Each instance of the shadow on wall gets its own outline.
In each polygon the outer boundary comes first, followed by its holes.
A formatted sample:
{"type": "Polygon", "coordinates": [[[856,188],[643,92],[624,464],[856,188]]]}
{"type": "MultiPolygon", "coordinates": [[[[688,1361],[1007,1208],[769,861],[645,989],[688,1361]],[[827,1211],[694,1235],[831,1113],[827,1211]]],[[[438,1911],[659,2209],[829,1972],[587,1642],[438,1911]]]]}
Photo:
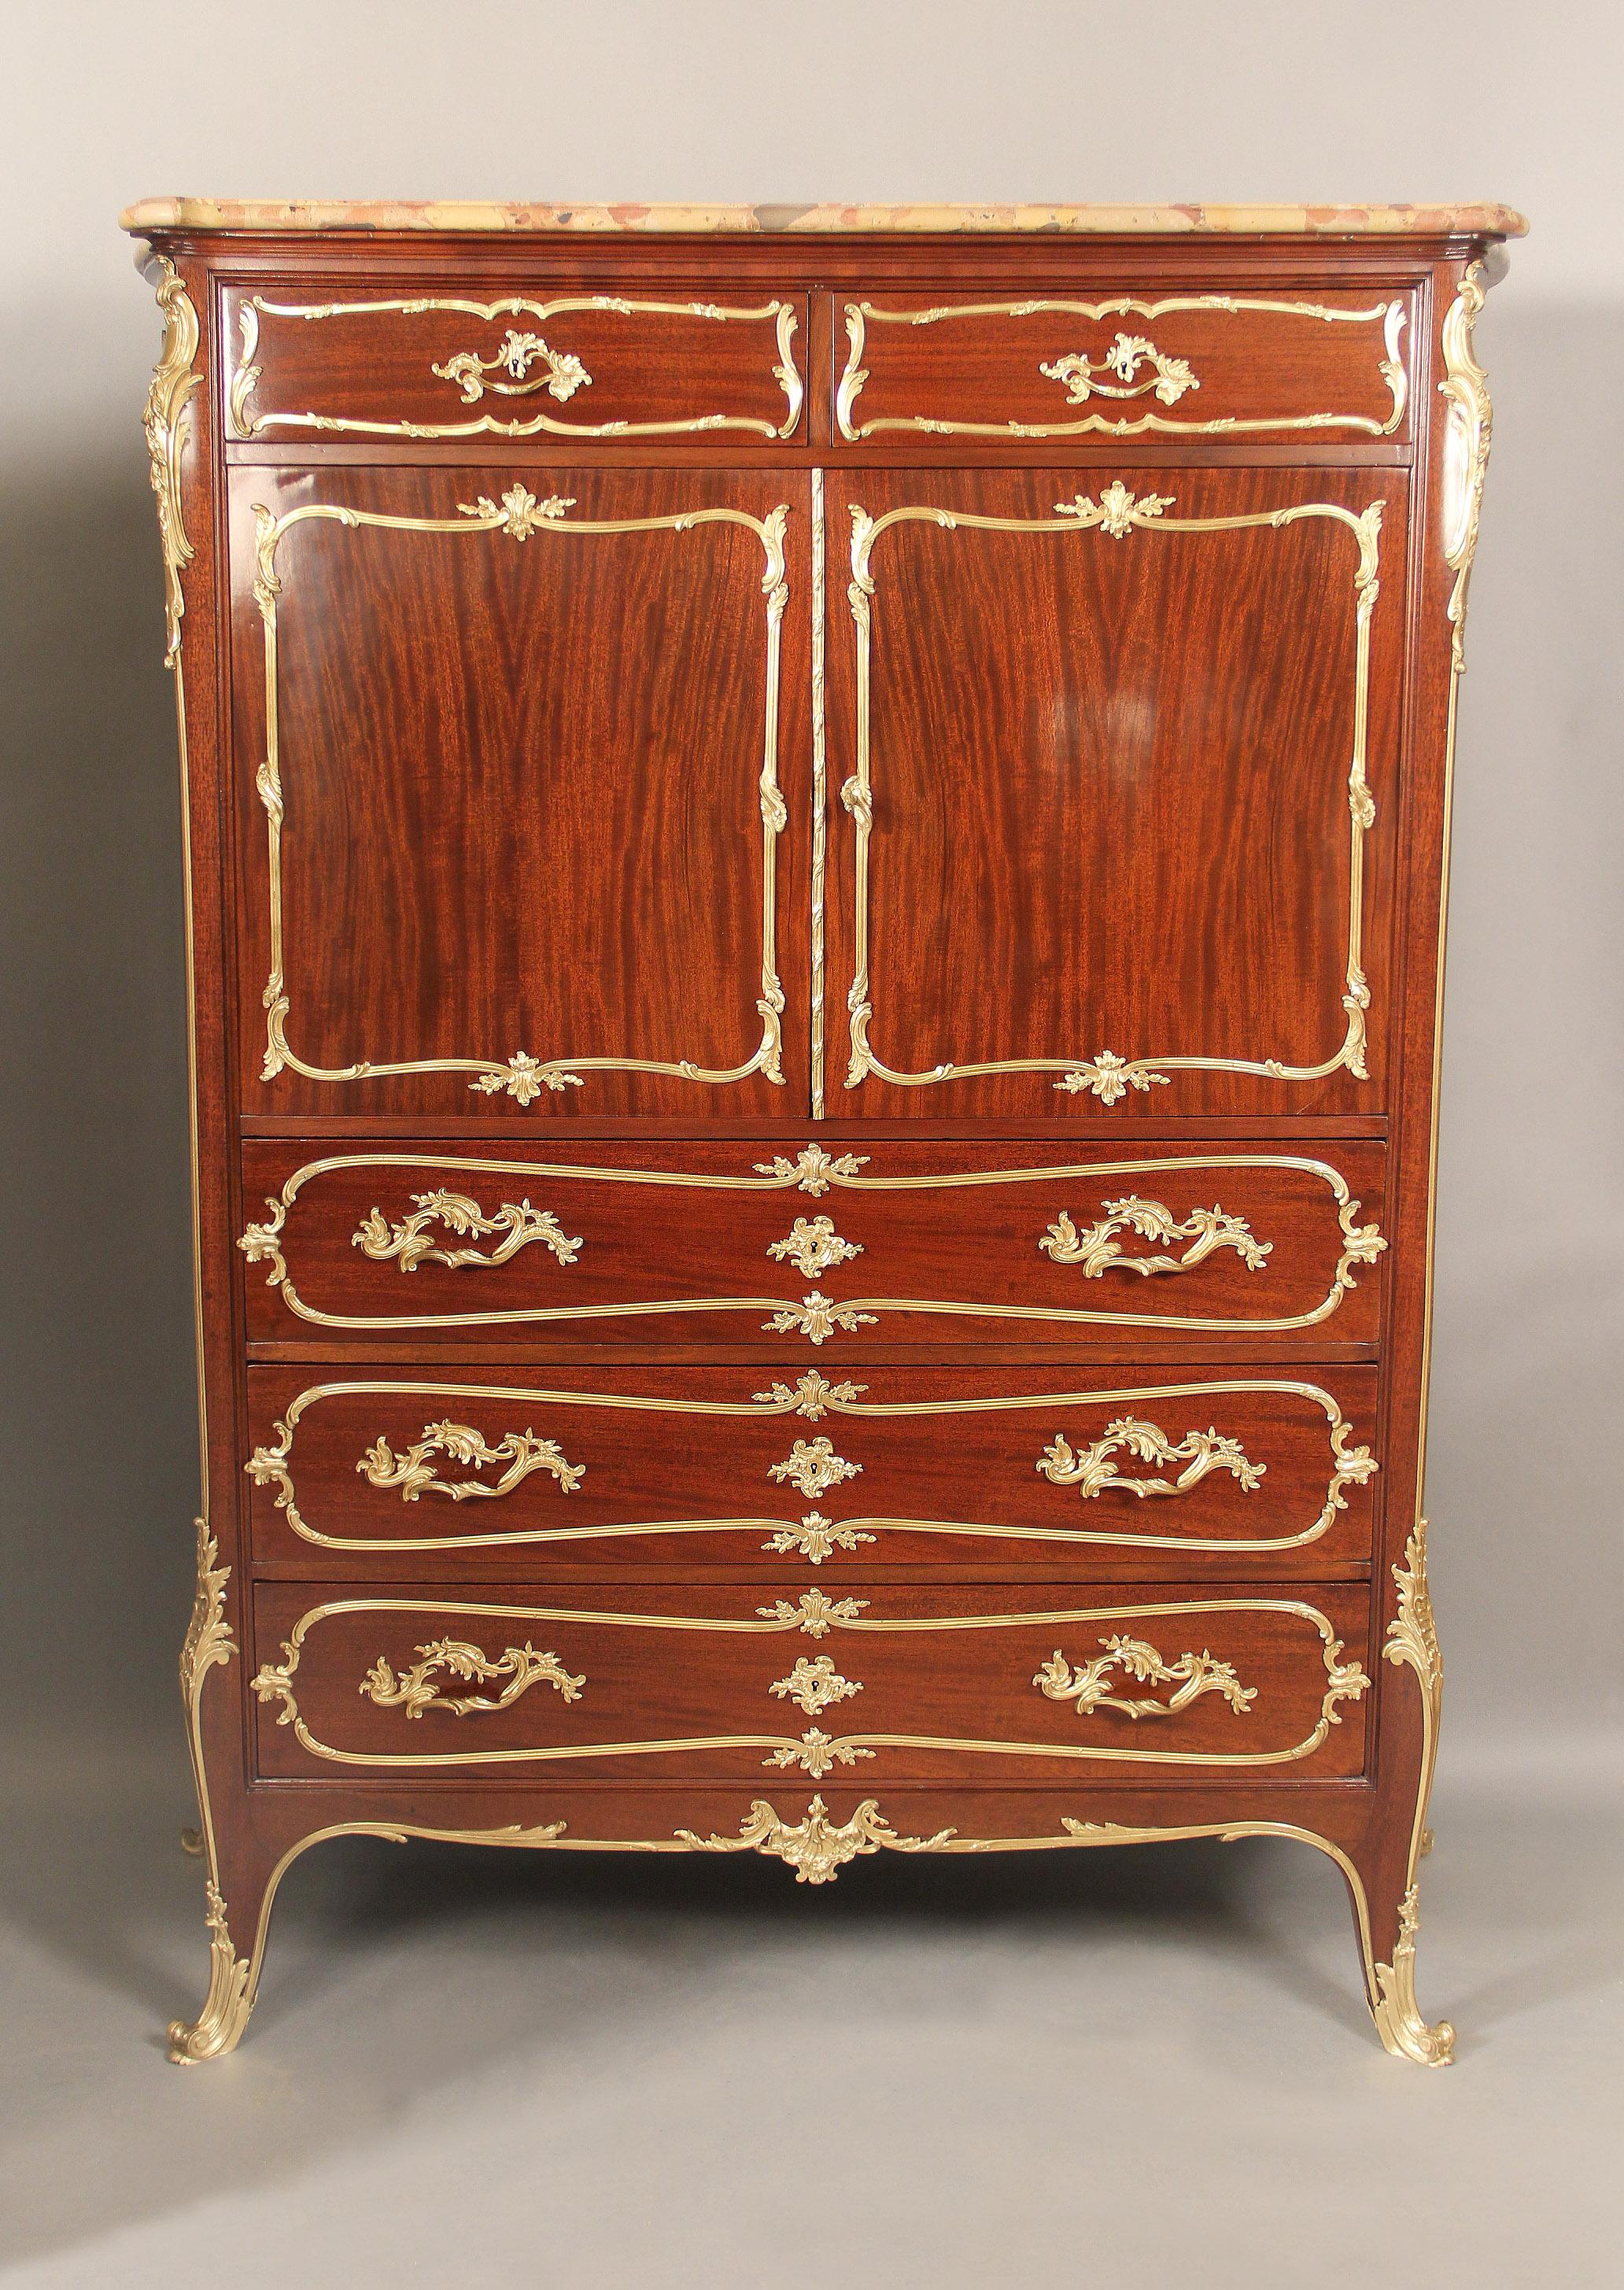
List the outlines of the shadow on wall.
{"type": "Polygon", "coordinates": [[[189,1519],[196,1509],[177,763],[172,687],[162,664],[161,575],[137,403],[127,451],[7,477],[0,681],[5,766],[4,1073],[5,1347],[0,1626],[10,1720],[36,1733],[56,1718],[76,1732],[95,1716],[121,1732],[160,1722],[174,1734],[173,1662],[190,1597],[189,1519]]]}
{"type": "MultiPolygon", "coordinates": [[[[4,1381],[4,1705],[15,1726],[144,1733],[181,1752],[172,1668],[189,1601],[195,1485],[178,823],[172,690],[163,669],[160,565],[135,403],[118,452],[41,468],[6,481],[0,694],[7,766],[4,1237],[9,1362],[4,1381]]],[[[1586,1211],[1618,1198],[1620,941],[1618,604],[1624,472],[1604,453],[1564,461],[1551,428],[1549,343],[1561,340],[1565,373],[1616,371],[1624,313],[1594,308],[1520,311],[1515,266],[1479,329],[1497,406],[1497,439],[1473,601],[1459,780],[1432,1474],[1436,1587],[1452,1668],[1451,1731],[1595,1718],[1597,1680],[1615,1675],[1599,1578],[1620,1565],[1604,1444],[1574,1433],[1601,1421],[1624,1373],[1624,1258],[1616,1221],[1586,1211]],[[1561,1524],[1562,1567],[1528,1567],[1533,1509],[1561,1524]],[[1533,1637],[1567,1649],[1560,1677],[1527,1662],[1533,1637]]]]}
{"type": "MultiPolygon", "coordinates": [[[[1011,2188],[1040,2276],[1095,2184],[1091,2237],[1113,2226],[1110,2190],[1142,2166],[1146,2108],[1082,2107],[1159,2071],[1152,2129],[1194,2237],[1220,2219],[1262,2141],[1298,2149],[1302,2265],[1260,2278],[1252,2248],[1234,2279],[1311,2281],[1328,2203],[1354,2201],[1376,2154],[1399,2173],[1413,2142],[1415,2070],[1383,2057],[1364,2009],[1342,1880],[1323,1854],[1276,1839],[948,1860],[878,1855],[821,1890],[796,1885],[776,1861],[548,1855],[354,1839],[324,1844],[294,1867],[276,1910],[261,2002],[240,2055],[184,2075],[161,2063],[161,2014],[201,1995],[204,1954],[196,1864],[181,1858],[155,1775],[110,1763],[72,1821],[45,1764],[0,1805],[7,1832],[45,1839],[9,1862],[0,1947],[16,1965],[6,2026],[18,2102],[0,2111],[0,2179],[12,2270],[44,2253],[83,2253],[73,2282],[146,2281],[233,2283],[227,2206],[298,2245],[292,2279],[322,2281],[324,2186],[363,2181],[344,2280],[424,2279],[412,2227],[384,2247],[393,2214],[440,2220],[445,2187],[482,2188],[481,2251],[544,2249],[549,2281],[623,2281],[620,2211],[593,2199],[606,2154],[669,2252],[700,2252],[697,2271],[649,2280],[776,2283],[756,2221],[796,2216],[810,2131],[793,2110],[836,2094],[840,2130],[819,2158],[831,2216],[939,2214],[957,2167],[972,2188],[1011,2188]],[[748,2222],[744,2271],[719,2270],[716,2220],[748,2222]],[[146,2223],[157,2230],[145,2245],[101,2239],[146,2223]],[[510,2179],[520,2188],[512,2224],[499,2196],[510,2179]]],[[[1609,1994],[1617,1987],[1619,1856],[1597,1794],[1533,1793],[1495,1778],[1483,1793],[1444,1790],[1441,1849],[1425,1880],[1427,1982],[1461,2017],[1464,2063],[1450,2079],[1430,2168],[1446,2270],[1489,2182],[1556,2188],[1556,2249],[1572,2233],[1572,2173],[1600,2150],[1609,1994]],[[1580,2059],[1571,2037],[1576,2012],[1595,2039],[1580,2059]],[[1563,1870],[1561,1918],[1551,1918],[1552,1869],[1563,1870]]],[[[861,2282],[1006,2280],[1007,2216],[991,2262],[950,2275],[904,2232],[861,2282]]],[[[1143,2226],[1132,2220],[1118,2274],[1142,2254],[1143,2226]]]]}
{"type": "Polygon", "coordinates": [[[1614,1211],[1624,1185],[1624,793],[1617,729],[1623,717],[1624,461],[1604,445],[1574,395],[1555,390],[1550,347],[1560,342],[1565,372],[1614,372],[1624,355],[1624,307],[1522,307],[1515,252],[1509,279],[1492,293],[1477,336],[1495,402],[1495,436],[1470,607],[1457,772],[1444,1082],[1434,1384],[1428,1489],[1434,1587],[1447,1664],[1445,1758],[1465,1733],[1525,1745],[1565,1725],[1589,1731],[1624,1722],[1624,1687],[1612,1651],[1624,1581],[1610,1425],[1624,1381],[1624,1229],[1614,1211]]]}
{"type": "Polygon", "coordinates": [[[467,2122],[482,2090],[504,2089],[505,2137],[534,2145],[544,2201],[571,2206],[553,2151],[612,2124],[617,2150],[670,2159],[676,2126],[644,2086],[683,2091],[704,2112],[714,2078],[737,2109],[738,2059],[761,2062],[763,2106],[781,2086],[780,2053],[810,2046],[837,2085],[875,2075],[906,2106],[916,2071],[899,2027],[929,2047],[969,2046],[980,2089],[988,2053],[1020,2052],[1023,2082],[1037,2041],[1102,2055],[1101,2078],[1132,2073],[1150,2001],[1186,2025],[1181,1991],[1210,1980],[1213,1958],[1226,1963],[1225,2013],[1255,1994],[1258,2040],[1278,2014],[1319,2054],[1388,2073],[1364,2010],[1341,1879],[1317,1852],[1273,1840],[933,1862],[865,1860],[828,1889],[799,1886],[776,1861],[562,1856],[350,1840],[324,1844],[294,1868],[277,1907],[256,2024],[241,2055],[182,2076],[162,2062],[162,2012],[196,2005],[205,1974],[196,1863],[182,1859],[151,1775],[128,1766],[97,1777],[92,1819],[66,1823],[44,1805],[51,1850],[11,1870],[0,1941],[27,1967],[12,2033],[20,2062],[74,2033],[42,2108],[13,2107],[0,2131],[0,2186],[13,2184],[8,2258],[85,2248],[115,2230],[196,2210],[203,2136],[211,2198],[288,2186],[435,2118],[467,2122]],[[100,2157],[95,2172],[50,2167],[63,2145],[100,2157]]]}

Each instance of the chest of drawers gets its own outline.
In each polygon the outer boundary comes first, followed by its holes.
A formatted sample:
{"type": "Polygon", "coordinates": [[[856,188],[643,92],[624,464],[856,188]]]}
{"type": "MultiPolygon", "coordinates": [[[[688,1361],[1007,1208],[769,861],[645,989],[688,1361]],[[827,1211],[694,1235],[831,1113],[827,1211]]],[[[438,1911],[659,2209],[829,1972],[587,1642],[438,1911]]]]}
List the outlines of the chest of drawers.
{"type": "Polygon", "coordinates": [[[1439,2064],[1453,2037],[1415,2003],[1416,1901],[1442,1682],[1421,1517],[1449,779],[1491,409],[1472,328],[1516,217],[1503,210],[748,211],[235,207],[168,200],[130,212],[165,327],[147,412],[183,773],[204,1501],[181,1684],[201,1810],[211,1984],[171,2055],[188,2063],[232,2048],[253,2006],[279,1877],[309,1844],[349,1833],[572,1851],[764,1854],[817,1885],[859,1858],[1272,1834],[1317,1846],[1347,1878],[1370,2009],[1390,2052],[1439,2064]]]}

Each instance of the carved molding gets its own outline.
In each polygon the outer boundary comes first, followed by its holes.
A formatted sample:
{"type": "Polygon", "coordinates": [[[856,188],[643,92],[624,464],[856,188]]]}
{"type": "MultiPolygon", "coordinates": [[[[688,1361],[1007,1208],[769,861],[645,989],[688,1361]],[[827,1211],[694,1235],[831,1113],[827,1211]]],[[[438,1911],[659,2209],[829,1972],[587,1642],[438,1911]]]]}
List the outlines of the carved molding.
{"type": "Polygon", "coordinates": [[[876,1800],[863,1800],[844,1823],[833,1823],[821,1796],[814,1796],[805,1817],[798,1823],[788,1824],[766,1801],[754,1801],[736,1838],[716,1835],[702,1838],[689,1830],[676,1832],[678,1840],[691,1849],[716,1853],[752,1851],[779,1858],[794,1870],[797,1882],[818,1885],[832,1881],[839,1869],[856,1857],[870,1855],[883,1848],[908,1853],[936,1850],[956,1833],[948,1828],[929,1838],[899,1836],[880,1814],[876,1800]]]}

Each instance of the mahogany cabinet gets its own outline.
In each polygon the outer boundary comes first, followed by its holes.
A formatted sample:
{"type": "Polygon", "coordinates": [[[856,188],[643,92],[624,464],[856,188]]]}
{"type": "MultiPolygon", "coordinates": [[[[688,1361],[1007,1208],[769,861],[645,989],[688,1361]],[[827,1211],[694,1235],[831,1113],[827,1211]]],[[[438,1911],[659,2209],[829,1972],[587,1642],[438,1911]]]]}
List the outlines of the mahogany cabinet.
{"type": "Polygon", "coordinates": [[[165,329],[147,412],[184,786],[203,1501],[182,1688],[201,1811],[211,1982],[170,2050],[183,2063],[230,2050],[252,2010],[279,1877],[307,1846],[334,1834],[464,1839],[552,1851],[761,1853],[822,1884],[856,1857],[1285,1834],[1328,1853],[1348,1879],[1369,2006],[1389,2051],[1440,2064],[1453,2039],[1415,2003],[1416,1898],[1441,1693],[1421,1516],[1449,785],[1491,409],[1472,328],[1519,218],[1506,210],[276,208],[174,200],[130,211],[165,329]]]}

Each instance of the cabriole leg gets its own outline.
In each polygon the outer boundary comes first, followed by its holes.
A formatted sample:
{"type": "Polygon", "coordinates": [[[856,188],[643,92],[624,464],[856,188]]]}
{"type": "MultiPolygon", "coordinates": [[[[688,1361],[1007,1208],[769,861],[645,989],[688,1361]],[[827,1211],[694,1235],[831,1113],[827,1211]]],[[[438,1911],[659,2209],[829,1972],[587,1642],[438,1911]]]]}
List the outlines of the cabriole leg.
{"type": "Polygon", "coordinates": [[[1426,1818],[1436,1753],[1443,1668],[1427,1583],[1426,1522],[1420,1518],[1406,1544],[1404,1561],[1390,1570],[1398,1597],[1382,1652],[1385,1661],[1412,1671],[1419,1692],[1414,1701],[1391,1697],[1391,1768],[1404,1775],[1405,1800],[1414,1807],[1407,1830],[1372,1853],[1360,1871],[1368,1902],[1362,1921],[1371,2010],[1382,2043],[1390,2054],[1428,2066],[1445,2066],[1452,2059],[1455,2032],[1449,2022],[1427,2022],[1416,2001],[1415,1970],[1419,1862],[1431,1841],[1426,1818]]]}

